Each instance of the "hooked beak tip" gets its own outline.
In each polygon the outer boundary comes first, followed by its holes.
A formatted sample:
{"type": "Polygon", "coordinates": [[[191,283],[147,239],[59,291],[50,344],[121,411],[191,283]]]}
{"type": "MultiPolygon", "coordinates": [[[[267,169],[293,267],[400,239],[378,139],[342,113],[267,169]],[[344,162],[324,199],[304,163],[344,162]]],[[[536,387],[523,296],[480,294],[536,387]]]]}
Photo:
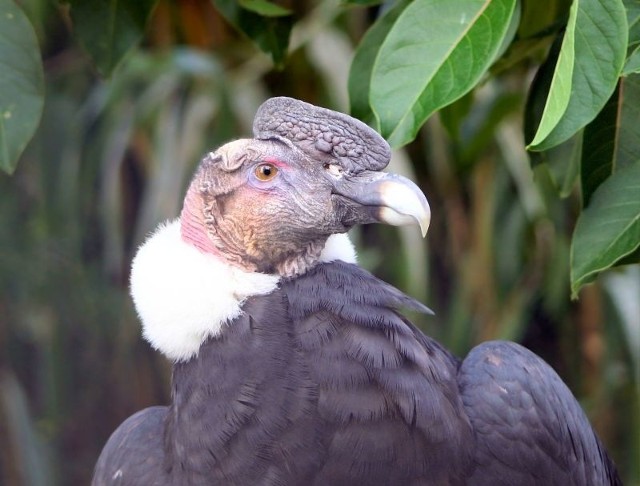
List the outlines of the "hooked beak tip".
{"type": "Polygon", "coordinates": [[[429,227],[431,214],[429,205],[425,196],[415,183],[404,177],[395,175],[391,175],[380,183],[377,189],[378,195],[382,204],[379,213],[380,220],[385,223],[398,226],[416,223],[420,226],[422,236],[425,237],[429,227]]]}

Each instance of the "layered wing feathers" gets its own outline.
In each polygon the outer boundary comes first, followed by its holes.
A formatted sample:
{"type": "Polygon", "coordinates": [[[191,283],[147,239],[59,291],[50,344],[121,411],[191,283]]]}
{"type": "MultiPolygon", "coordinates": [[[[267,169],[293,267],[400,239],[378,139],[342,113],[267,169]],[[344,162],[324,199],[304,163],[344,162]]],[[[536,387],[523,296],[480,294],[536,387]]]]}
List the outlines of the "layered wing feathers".
{"type": "Polygon", "coordinates": [[[477,438],[476,470],[469,480],[469,485],[530,485],[587,486],[620,484],[615,470],[577,401],[552,368],[537,356],[522,346],[509,342],[494,341],[481,344],[472,350],[462,364],[458,379],[463,401],[477,438]]]}

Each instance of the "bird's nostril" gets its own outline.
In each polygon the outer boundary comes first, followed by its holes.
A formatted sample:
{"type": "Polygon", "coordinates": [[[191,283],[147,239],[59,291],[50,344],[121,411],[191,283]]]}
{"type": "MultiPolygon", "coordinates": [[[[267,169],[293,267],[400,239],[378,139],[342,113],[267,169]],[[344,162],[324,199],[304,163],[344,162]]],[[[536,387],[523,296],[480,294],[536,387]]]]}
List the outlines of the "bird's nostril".
{"type": "Polygon", "coordinates": [[[343,168],[336,164],[325,163],[324,165],[324,169],[328,171],[331,175],[337,178],[341,177],[343,173],[343,168]]]}

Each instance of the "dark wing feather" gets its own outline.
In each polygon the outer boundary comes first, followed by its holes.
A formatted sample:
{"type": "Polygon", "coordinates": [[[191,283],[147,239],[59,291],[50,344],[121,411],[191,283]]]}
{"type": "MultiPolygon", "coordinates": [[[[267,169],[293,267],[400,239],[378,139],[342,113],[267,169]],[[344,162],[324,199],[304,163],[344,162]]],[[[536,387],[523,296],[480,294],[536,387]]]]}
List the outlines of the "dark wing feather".
{"type": "Polygon", "coordinates": [[[458,362],[431,340],[423,335],[396,311],[399,307],[429,312],[425,307],[357,266],[339,262],[317,266],[306,274],[281,285],[290,304],[289,311],[294,321],[294,333],[309,363],[309,375],[318,388],[318,428],[321,432],[321,446],[316,450],[322,462],[312,485],[463,485],[472,448],[472,431],[459,398],[456,377],[458,362]]]}
{"type": "Polygon", "coordinates": [[[521,346],[508,342],[489,342],[478,346],[472,350],[459,369],[459,384],[464,405],[477,436],[476,468],[469,481],[470,485],[560,485],[565,486],[614,485],[621,484],[614,467],[576,400],[552,368],[537,356],[521,346]]]}
{"type": "Polygon", "coordinates": [[[167,407],[156,406],[141,410],[124,421],[111,436],[104,448],[96,465],[92,482],[92,486],[113,486],[117,485],[140,486],[164,485],[168,483],[163,464],[164,459],[163,444],[164,421],[167,413],[167,407]]]}

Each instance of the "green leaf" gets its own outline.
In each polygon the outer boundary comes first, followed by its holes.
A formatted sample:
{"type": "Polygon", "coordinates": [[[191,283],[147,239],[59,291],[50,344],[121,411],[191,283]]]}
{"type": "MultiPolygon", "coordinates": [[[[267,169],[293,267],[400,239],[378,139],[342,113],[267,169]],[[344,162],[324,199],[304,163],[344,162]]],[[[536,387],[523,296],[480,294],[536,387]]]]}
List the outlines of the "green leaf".
{"type": "Polygon", "coordinates": [[[238,0],[241,7],[245,9],[265,17],[278,17],[291,15],[292,11],[279,5],[273,3],[266,0],[238,0]]]}
{"type": "Polygon", "coordinates": [[[25,15],[12,0],[0,0],[0,168],[9,174],[14,171],[19,158],[38,127],[44,103],[44,90],[43,71],[37,39],[33,28],[25,15]]]}
{"type": "Polygon", "coordinates": [[[581,214],[577,222],[572,241],[571,254],[571,290],[574,298],[582,286],[593,281],[599,273],[613,266],[622,258],[630,254],[640,246],[640,161],[616,171],[594,192],[589,205],[581,214]]]}
{"type": "MultiPolygon", "coordinates": [[[[546,59],[537,71],[534,77],[529,90],[525,107],[524,120],[524,135],[525,141],[528,145],[535,135],[536,129],[543,115],[547,97],[550,89],[554,74],[554,67],[556,66],[560,53],[562,41],[561,37],[556,37],[551,46],[546,59]]],[[[535,166],[543,162],[545,158],[543,154],[536,152],[530,152],[529,155],[531,162],[531,166],[535,166]]]]}
{"type": "Polygon", "coordinates": [[[352,115],[364,121],[379,130],[369,101],[371,77],[374,63],[383,42],[399,16],[412,0],[401,0],[375,23],[367,32],[359,44],[350,68],[348,87],[352,115]]]}
{"type": "Polygon", "coordinates": [[[594,120],[585,127],[583,139],[583,145],[580,176],[582,189],[583,207],[588,206],[592,195],[601,183],[609,177],[613,171],[617,140],[618,129],[617,124],[619,108],[620,92],[618,87],[603,109],[594,120]]]}
{"type": "Polygon", "coordinates": [[[561,198],[565,198],[570,196],[579,177],[582,153],[583,133],[579,133],[562,143],[540,154],[541,160],[545,162],[548,168],[548,173],[555,189],[561,198]]]}
{"type": "Polygon", "coordinates": [[[597,118],[585,128],[581,175],[583,195],[583,205],[587,206],[592,195],[599,185],[611,175],[614,171],[632,164],[640,159],[640,75],[634,74],[620,80],[619,87],[597,118]]]}
{"type": "Polygon", "coordinates": [[[622,73],[623,77],[633,73],[640,73],[640,46],[638,46],[631,54],[628,58],[623,69],[622,73]]]}
{"type": "Polygon", "coordinates": [[[615,162],[616,170],[634,163],[640,159],[640,74],[632,74],[621,79],[621,105],[618,126],[618,141],[615,162]]]}
{"type": "Polygon", "coordinates": [[[158,0],[115,1],[109,0],[70,0],[70,13],[73,24],[73,32],[83,46],[87,50],[100,73],[105,76],[110,76],[127,52],[139,43],[142,37],[147,20],[158,0]]]}
{"type": "Polygon", "coordinates": [[[427,118],[435,111],[459,98],[475,86],[490,65],[501,46],[508,29],[516,0],[415,0],[400,15],[382,44],[373,67],[370,98],[374,113],[380,121],[381,132],[395,148],[411,141],[427,118]]]}
{"type": "MultiPolygon", "coordinates": [[[[534,146],[542,142],[551,132],[559,122],[568,107],[571,94],[571,81],[573,73],[575,54],[574,50],[575,26],[577,16],[571,14],[569,20],[550,85],[548,94],[538,128],[530,146],[534,146]]],[[[574,6],[572,12],[576,11],[574,6]]]]}
{"type": "Polygon", "coordinates": [[[535,136],[528,149],[533,150],[545,150],[566,140],[596,117],[612,94],[624,63],[628,39],[628,31],[626,14],[622,0],[611,0],[605,3],[598,0],[574,0],[550,90],[542,117],[535,136]]]}
{"type": "Polygon", "coordinates": [[[626,10],[629,29],[629,53],[635,49],[640,43],[640,1],[636,0],[623,0],[626,10]]]}
{"type": "Polygon", "coordinates": [[[287,53],[290,35],[294,20],[289,16],[263,16],[240,7],[240,3],[235,0],[212,0],[213,4],[228,22],[254,42],[263,52],[270,54],[275,65],[282,66],[287,53]]]}
{"type": "Polygon", "coordinates": [[[563,19],[563,24],[567,20],[570,3],[564,0],[545,0],[544,5],[541,9],[540,2],[522,1],[522,9],[521,22],[518,31],[518,37],[523,40],[530,39],[537,39],[554,34],[557,30],[557,24],[560,19],[563,19]]]}

